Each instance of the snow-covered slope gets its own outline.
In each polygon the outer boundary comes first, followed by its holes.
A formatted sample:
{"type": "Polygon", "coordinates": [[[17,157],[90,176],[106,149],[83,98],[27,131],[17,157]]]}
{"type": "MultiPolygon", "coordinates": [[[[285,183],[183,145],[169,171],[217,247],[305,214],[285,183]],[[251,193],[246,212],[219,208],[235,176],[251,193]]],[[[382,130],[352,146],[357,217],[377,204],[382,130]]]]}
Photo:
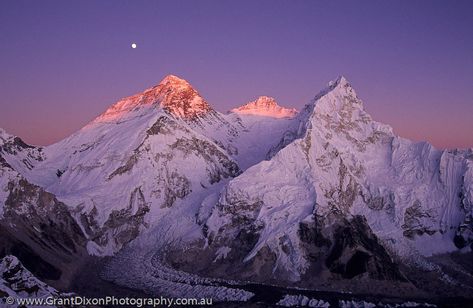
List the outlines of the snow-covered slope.
{"type": "MultiPolygon", "coordinates": [[[[224,179],[235,177],[244,169],[266,158],[270,149],[277,145],[281,137],[293,124],[287,119],[262,118],[258,116],[239,116],[233,113],[225,115],[214,110],[187,81],[171,75],[163,79],[158,85],[138,94],[120,100],[89,124],[71,136],[51,146],[36,150],[38,159],[30,164],[32,168],[23,168],[19,171],[27,180],[52,193],[62,202],[67,205],[89,241],[87,246],[90,253],[100,255],[113,254],[143,231],[154,225],[177,204],[200,203],[207,190],[224,179]]],[[[21,157],[17,155],[16,166],[21,157]]]]}
{"type": "Polygon", "coordinates": [[[399,277],[385,248],[402,257],[417,255],[428,256],[435,253],[450,252],[471,243],[472,180],[473,150],[457,151],[440,151],[425,143],[415,143],[395,136],[389,126],[373,121],[367,113],[350,84],[342,76],[316,96],[303,112],[310,114],[303,134],[277,153],[270,161],[262,161],[228,183],[222,192],[205,226],[209,241],[216,251],[215,256],[221,256],[222,246],[230,262],[243,261],[251,274],[269,267],[269,275],[297,281],[313,266],[315,260],[323,259],[329,271],[349,276],[349,261],[363,260],[361,268],[377,276],[399,277]],[[346,241],[339,243],[343,227],[358,235],[349,246],[346,241]],[[378,272],[391,263],[390,274],[378,272]]]}
{"type": "Polygon", "coordinates": [[[39,147],[35,147],[27,144],[20,138],[9,134],[4,130],[0,127],[0,162],[4,167],[8,164],[11,168],[16,170],[21,173],[25,173],[33,168],[36,164],[44,159],[43,148],[39,147]]]}
{"type": "MultiPolygon", "coordinates": [[[[243,127],[239,131],[238,136],[233,141],[238,152],[235,157],[242,169],[245,170],[250,167],[263,160],[269,159],[272,155],[287,144],[284,144],[284,140],[293,138],[296,131],[297,131],[301,121],[296,115],[295,111],[288,116],[278,117],[280,116],[270,116],[264,112],[239,112],[238,110],[254,103],[250,103],[234,110],[225,116],[230,123],[238,123],[243,127]]],[[[271,99],[271,104],[275,104],[279,110],[291,110],[278,106],[274,99],[271,99]]],[[[258,111],[266,111],[264,107],[258,111]]],[[[261,98],[256,101],[261,101],[261,98]]]]}
{"type": "Polygon", "coordinates": [[[168,76],[159,85],[139,94],[119,101],[91,123],[67,139],[44,149],[45,160],[26,174],[27,178],[58,196],[60,200],[69,205],[82,229],[89,239],[88,248],[91,254],[112,254],[134,238],[144,229],[153,224],[177,202],[226,178],[238,175],[241,169],[226,150],[199,132],[198,128],[204,131],[205,125],[229,124],[207,104],[187,82],[174,76],[168,76]]]}
{"type": "MultiPolygon", "coordinates": [[[[332,82],[299,112],[279,106],[272,98],[262,97],[225,115],[214,110],[187,81],[170,74],[154,87],[119,101],[89,124],[68,138],[46,148],[34,148],[0,129],[0,241],[7,239],[11,249],[20,242],[49,265],[69,263],[85,249],[92,255],[116,255],[112,263],[122,266],[139,255],[143,264],[132,269],[147,271],[159,282],[170,275],[180,283],[181,276],[165,266],[173,266],[206,274],[263,282],[305,282],[310,286],[316,276],[321,281],[358,277],[406,282],[398,260],[413,262],[434,254],[470,249],[473,242],[473,150],[437,150],[427,143],[415,143],[395,135],[390,127],[372,120],[348,81],[342,77],[332,82]]],[[[109,278],[118,283],[148,275],[128,272],[126,276],[109,278]]],[[[143,278],[138,285],[149,285],[143,278]]]]}

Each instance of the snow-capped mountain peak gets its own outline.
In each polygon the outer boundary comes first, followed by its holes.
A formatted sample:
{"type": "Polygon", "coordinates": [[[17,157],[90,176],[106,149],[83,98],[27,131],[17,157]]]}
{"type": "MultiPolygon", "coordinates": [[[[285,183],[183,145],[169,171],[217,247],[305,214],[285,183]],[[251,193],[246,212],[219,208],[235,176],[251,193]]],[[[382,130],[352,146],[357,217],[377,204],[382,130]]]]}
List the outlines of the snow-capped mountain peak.
{"type": "Polygon", "coordinates": [[[167,84],[180,85],[185,87],[191,85],[184,79],[172,74],[170,74],[166,76],[161,80],[160,84],[164,85],[167,84]]]}
{"type": "Polygon", "coordinates": [[[310,126],[322,133],[323,138],[334,142],[333,138],[338,139],[343,144],[350,144],[360,151],[364,151],[367,145],[376,143],[376,141],[381,139],[385,140],[394,137],[392,128],[388,125],[374,121],[364,108],[363,103],[356,93],[347,79],[342,76],[328,83],[327,87],[317,94],[310,104],[306,105],[304,112],[300,115],[311,117],[310,126]]]}
{"type": "Polygon", "coordinates": [[[122,99],[109,108],[93,122],[95,123],[115,121],[128,116],[129,114],[147,107],[160,107],[176,117],[187,120],[191,120],[214,110],[187,81],[174,75],[168,75],[157,85],[142,92],[122,99]]]}
{"type": "Polygon", "coordinates": [[[255,105],[258,106],[272,107],[279,106],[273,97],[265,96],[260,96],[254,102],[255,105]]]}
{"type": "Polygon", "coordinates": [[[349,81],[342,75],[338,77],[336,77],[338,78],[329,82],[329,86],[341,86],[350,85],[349,81]]]}
{"type": "Polygon", "coordinates": [[[193,119],[203,115],[213,110],[212,108],[189,83],[183,79],[180,78],[173,75],[167,75],[158,86],[159,90],[158,91],[160,95],[164,95],[160,104],[164,109],[176,116],[185,119],[193,119]]]}
{"type": "Polygon", "coordinates": [[[273,97],[261,96],[255,100],[248,103],[242,106],[231,110],[232,112],[240,114],[246,114],[264,116],[278,118],[293,117],[297,114],[297,110],[293,108],[287,108],[279,106],[276,101],[273,97]]]}
{"type": "Polygon", "coordinates": [[[363,111],[364,113],[363,103],[358,97],[351,85],[345,77],[341,76],[334,80],[329,82],[326,88],[318,93],[313,100],[314,109],[315,113],[328,115],[332,117],[334,113],[341,113],[346,114],[349,110],[350,116],[354,110],[363,111]]]}

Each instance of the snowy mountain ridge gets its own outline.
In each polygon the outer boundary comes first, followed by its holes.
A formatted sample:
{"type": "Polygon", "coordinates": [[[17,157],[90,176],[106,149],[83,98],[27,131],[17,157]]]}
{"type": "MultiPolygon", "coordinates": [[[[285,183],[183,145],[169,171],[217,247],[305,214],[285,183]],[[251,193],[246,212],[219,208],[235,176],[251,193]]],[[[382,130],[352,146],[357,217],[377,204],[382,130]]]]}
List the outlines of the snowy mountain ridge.
{"type": "MultiPolygon", "coordinates": [[[[50,231],[42,222],[54,213],[53,222],[66,221],[56,236],[67,240],[68,245],[55,247],[59,251],[113,256],[112,265],[123,267],[130,260],[140,258],[139,270],[154,272],[153,266],[171,266],[184,272],[202,273],[224,279],[279,283],[298,283],[303,287],[316,287],[332,280],[342,281],[356,277],[372,281],[396,281],[407,284],[400,262],[415,263],[437,254],[471,250],[473,243],[473,149],[441,151],[424,142],[416,143],[396,136],[390,126],[374,121],[364,108],[354,89],[343,76],[333,81],[299,112],[279,106],[271,97],[262,97],[227,114],[214,110],[188,82],[170,74],[154,87],[119,101],[85,127],[58,143],[42,148],[26,145],[18,138],[0,131],[0,205],[1,223],[29,245],[36,239],[36,232],[44,236],[50,231]],[[34,222],[30,227],[24,224],[24,217],[34,222]]],[[[36,248],[49,263],[55,261],[49,254],[47,238],[46,244],[36,248]]],[[[125,283],[128,278],[124,275],[117,283],[125,283]]],[[[129,272],[131,280],[141,274],[129,272]]]]}
{"type": "Polygon", "coordinates": [[[144,230],[155,224],[168,209],[193,193],[195,195],[226,178],[238,175],[241,171],[241,165],[245,168],[263,159],[280,137],[271,138],[261,141],[255,135],[269,135],[265,130],[271,128],[273,134],[282,134],[290,123],[284,120],[246,118],[234,114],[224,115],[212,109],[186,81],[172,75],[166,77],[156,86],[143,92],[120,101],[112,106],[103,114],[82,129],[62,141],[42,149],[42,161],[34,164],[34,168],[19,171],[26,179],[52,193],[69,206],[82,230],[89,237],[88,250],[94,254],[113,254],[144,230]]]}
{"type": "Polygon", "coordinates": [[[399,257],[408,259],[455,251],[472,243],[471,205],[471,187],[472,150],[460,151],[440,151],[425,143],[414,143],[395,136],[389,126],[376,122],[364,111],[362,103],[349,83],[342,77],[329,84],[303,111],[309,115],[303,133],[278,152],[270,161],[262,161],[228,183],[220,195],[205,225],[209,245],[207,254],[219,256],[225,246],[224,258],[217,258],[225,269],[225,258],[231,267],[235,268],[234,264],[241,264],[239,275],[252,275],[256,272],[267,279],[276,277],[299,281],[325,258],[325,271],[346,276],[352,275],[351,262],[367,262],[360,267],[379,279],[403,279],[389,255],[393,252],[399,257]],[[343,228],[347,228],[361,238],[350,244],[339,242],[343,228]],[[333,244],[340,245],[341,252],[335,252],[333,244]],[[251,235],[251,239],[241,238],[243,234],[251,235]],[[313,254],[318,255],[314,265],[313,254]],[[314,243],[314,236],[321,238],[314,243]],[[369,269],[373,261],[376,267],[369,269]]]}
{"type": "Polygon", "coordinates": [[[266,96],[260,96],[255,100],[248,103],[240,107],[232,109],[231,112],[239,114],[257,115],[278,118],[289,118],[293,117],[297,114],[297,110],[294,108],[288,108],[282,107],[278,105],[274,98],[266,96]]]}

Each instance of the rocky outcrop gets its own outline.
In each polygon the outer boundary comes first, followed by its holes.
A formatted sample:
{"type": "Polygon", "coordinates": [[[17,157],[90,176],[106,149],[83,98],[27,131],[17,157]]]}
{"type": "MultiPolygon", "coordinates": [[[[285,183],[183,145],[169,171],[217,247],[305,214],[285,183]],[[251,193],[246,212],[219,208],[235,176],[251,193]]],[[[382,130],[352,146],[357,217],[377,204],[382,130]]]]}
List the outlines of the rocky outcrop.
{"type": "Polygon", "coordinates": [[[0,297],[5,297],[9,296],[15,298],[45,298],[49,296],[59,296],[60,294],[57,290],[36,278],[31,272],[27,270],[15,256],[9,255],[0,259],[0,297]]]}
{"type": "Polygon", "coordinates": [[[31,170],[39,162],[43,161],[45,157],[44,158],[43,148],[39,147],[32,146],[25,143],[21,138],[7,134],[4,130],[0,128],[0,162],[1,166],[13,165],[16,168],[20,170],[31,170]]]}

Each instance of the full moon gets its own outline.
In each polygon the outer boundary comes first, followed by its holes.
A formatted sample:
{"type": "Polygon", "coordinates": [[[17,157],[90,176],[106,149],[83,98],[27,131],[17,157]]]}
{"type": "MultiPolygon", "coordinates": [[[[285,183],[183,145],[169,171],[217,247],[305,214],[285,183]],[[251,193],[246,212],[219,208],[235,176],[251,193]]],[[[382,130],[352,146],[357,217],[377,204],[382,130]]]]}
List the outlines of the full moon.
{"type": "Polygon", "coordinates": [[[137,46],[137,44],[136,43],[132,43],[131,46],[134,50],[137,46]]]}

